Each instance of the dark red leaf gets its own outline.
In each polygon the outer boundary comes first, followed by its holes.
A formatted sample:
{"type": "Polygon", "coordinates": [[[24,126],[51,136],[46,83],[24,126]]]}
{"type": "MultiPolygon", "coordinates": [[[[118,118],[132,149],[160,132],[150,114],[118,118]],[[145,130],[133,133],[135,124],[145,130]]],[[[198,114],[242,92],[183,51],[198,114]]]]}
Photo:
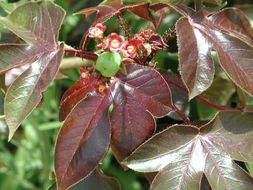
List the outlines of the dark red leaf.
{"type": "Polygon", "coordinates": [[[179,50],[180,68],[182,78],[186,85],[189,91],[189,98],[192,98],[198,95],[207,89],[211,84],[213,80],[214,74],[214,66],[213,61],[211,55],[211,46],[212,42],[208,38],[206,39],[204,35],[200,32],[196,30],[190,29],[191,27],[190,23],[189,23],[187,18],[181,18],[177,23],[177,30],[179,50]]]}
{"type": "Polygon", "coordinates": [[[64,52],[63,48],[63,44],[58,45],[58,33],[62,23],[65,13],[63,9],[54,4],[50,1],[44,1],[40,2],[32,2],[24,4],[18,7],[7,16],[5,17],[0,17],[0,22],[27,43],[27,45],[15,44],[0,45],[0,70],[3,72],[15,67],[23,65],[30,65],[30,67],[17,78],[8,89],[5,98],[5,103],[4,107],[5,113],[5,118],[9,128],[9,140],[22,122],[39,103],[42,97],[42,92],[45,91],[50,83],[55,77],[58,71],[62,58],[64,52]]]}
{"type": "Polygon", "coordinates": [[[82,14],[89,15],[94,12],[97,12],[96,19],[94,23],[92,24],[94,25],[97,23],[102,23],[104,22],[113,16],[118,15],[125,11],[130,11],[144,19],[154,22],[154,18],[152,16],[149,11],[149,3],[136,3],[132,5],[123,5],[120,0],[113,0],[115,1],[105,2],[107,3],[102,3],[95,7],[86,8],[82,10],[77,12],[76,14],[82,14]]]}
{"type": "Polygon", "coordinates": [[[236,160],[246,162],[253,162],[253,151],[252,147],[253,139],[253,113],[242,113],[234,111],[229,112],[220,112],[215,119],[200,127],[194,126],[178,125],[172,126],[154,136],[142,145],[129,157],[123,162],[132,169],[143,172],[159,172],[152,183],[151,190],[172,190],[170,189],[184,190],[188,189],[195,190],[202,188],[208,188],[208,184],[202,179],[203,173],[213,190],[251,190],[253,186],[253,179],[232,160],[236,160]]]}
{"type": "Polygon", "coordinates": [[[150,4],[150,9],[154,11],[157,11],[166,7],[171,7],[175,9],[176,11],[185,16],[190,15],[195,12],[194,11],[192,8],[184,6],[183,4],[179,3],[155,3],[151,5],[150,4]]]}
{"type": "Polygon", "coordinates": [[[120,9],[122,5],[121,2],[121,0],[115,0],[115,1],[104,3],[102,3],[95,7],[93,7],[82,9],[82,10],[77,12],[76,14],[84,14],[88,16],[89,15],[93,13],[93,12],[97,12],[96,19],[95,23],[92,25],[95,25],[97,23],[102,23],[110,18],[116,14],[120,9]]]}
{"type": "Polygon", "coordinates": [[[156,3],[150,6],[150,9],[157,11],[162,8],[169,6],[173,8],[187,18],[180,19],[177,23],[177,29],[180,63],[180,69],[182,77],[189,91],[189,97],[190,99],[198,95],[207,89],[210,85],[213,79],[214,71],[213,61],[211,55],[210,56],[212,50],[217,51],[220,59],[221,65],[225,71],[234,82],[250,94],[253,95],[253,77],[252,73],[253,45],[253,37],[252,39],[253,30],[248,19],[246,17],[240,10],[233,8],[225,9],[215,14],[203,8],[200,11],[196,12],[191,8],[185,6],[179,3],[156,3]]]}
{"type": "Polygon", "coordinates": [[[211,50],[217,51],[221,65],[225,71],[234,82],[250,94],[253,95],[253,66],[252,68],[253,53],[252,28],[249,27],[249,22],[243,13],[236,9],[226,9],[216,14],[212,15],[204,10],[201,12],[191,13],[185,18],[180,19],[177,23],[177,29],[179,50],[180,62],[180,69],[182,77],[189,91],[189,97],[192,98],[198,95],[207,89],[210,85],[213,79],[214,71],[213,61],[211,55],[211,50]]]}
{"type": "Polygon", "coordinates": [[[154,133],[156,123],[153,117],[160,117],[164,116],[174,109],[169,88],[163,78],[156,70],[135,64],[130,64],[125,66],[128,74],[126,75],[119,73],[111,79],[111,89],[114,107],[113,107],[111,123],[112,125],[112,140],[111,142],[113,151],[118,160],[121,160],[128,155],[154,133]]]}
{"type": "Polygon", "coordinates": [[[253,30],[249,21],[245,15],[240,9],[234,8],[227,8],[218,13],[215,14],[210,17],[210,21],[212,22],[218,27],[222,30],[224,30],[231,33],[242,40],[246,42],[252,46],[253,44],[253,30]]]}
{"type": "Polygon", "coordinates": [[[75,184],[87,176],[93,171],[104,156],[109,146],[110,136],[110,127],[108,115],[108,109],[111,102],[110,96],[105,93],[98,94],[94,91],[91,95],[79,101],[77,105],[75,106],[67,117],[59,133],[56,145],[55,156],[55,166],[58,189],[60,190],[64,190],[75,184]]]}
{"type": "Polygon", "coordinates": [[[78,80],[71,88],[70,88],[65,92],[62,98],[60,106],[59,120],[62,121],[64,120],[78,102],[86,97],[94,90],[94,86],[97,81],[94,77],[89,77],[78,80]]]}

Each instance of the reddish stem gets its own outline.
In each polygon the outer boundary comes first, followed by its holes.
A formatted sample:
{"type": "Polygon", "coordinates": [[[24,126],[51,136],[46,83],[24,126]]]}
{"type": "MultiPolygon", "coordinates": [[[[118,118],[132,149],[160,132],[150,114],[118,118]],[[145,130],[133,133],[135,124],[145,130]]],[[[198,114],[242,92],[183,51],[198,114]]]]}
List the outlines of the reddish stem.
{"type": "Polygon", "coordinates": [[[65,50],[64,54],[70,56],[80,57],[83,58],[91,60],[96,61],[98,57],[98,55],[92,52],[80,50],[70,49],[65,49],[65,50]]]}
{"type": "Polygon", "coordinates": [[[220,111],[224,110],[228,111],[231,110],[235,110],[231,108],[229,108],[225,106],[218,105],[205,98],[202,96],[199,95],[195,97],[197,98],[197,99],[206,104],[218,110],[222,110],[220,111]]]}
{"type": "Polygon", "coordinates": [[[163,36],[163,41],[166,42],[172,38],[176,33],[176,30],[174,29],[172,30],[168,30],[163,36]]]}
{"type": "Polygon", "coordinates": [[[186,123],[188,125],[192,125],[192,124],[186,115],[179,110],[175,105],[174,108],[174,109],[177,114],[181,117],[185,124],[186,123]]]}
{"type": "Polygon", "coordinates": [[[157,33],[159,29],[165,16],[165,13],[163,9],[162,11],[161,9],[160,14],[157,24],[156,22],[155,30],[157,33]]]}
{"type": "Polygon", "coordinates": [[[120,22],[121,26],[124,31],[126,36],[128,39],[128,41],[131,37],[126,25],[126,23],[123,17],[119,14],[117,16],[120,22]]]}

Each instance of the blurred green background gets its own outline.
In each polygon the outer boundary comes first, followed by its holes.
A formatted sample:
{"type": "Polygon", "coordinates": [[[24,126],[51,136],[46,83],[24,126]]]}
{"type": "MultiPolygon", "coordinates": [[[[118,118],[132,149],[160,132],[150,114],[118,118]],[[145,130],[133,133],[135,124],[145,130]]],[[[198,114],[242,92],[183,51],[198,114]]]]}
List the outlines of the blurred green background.
{"type": "MultiPolygon", "coordinates": [[[[58,114],[59,102],[63,93],[79,78],[79,69],[72,69],[62,72],[69,78],[63,79],[57,79],[52,83],[44,94],[42,105],[37,109],[26,119],[10,142],[7,141],[8,133],[3,117],[0,116],[0,190],[44,190],[48,189],[50,185],[54,184],[53,164],[54,156],[54,147],[58,131],[62,124],[58,120],[58,114]]],[[[60,33],[60,40],[65,42],[73,47],[78,48],[83,34],[89,27],[94,19],[94,14],[86,18],[82,15],[74,15],[72,14],[86,7],[94,6],[102,2],[98,0],[55,0],[55,2],[67,11],[66,17],[60,33]]],[[[125,171],[118,165],[110,150],[100,167],[107,175],[116,177],[119,181],[123,190],[148,190],[149,184],[143,174],[130,171],[125,171]]],[[[215,81],[212,87],[202,95],[220,104],[227,105],[239,104],[241,101],[240,97],[232,90],[232,85],[224,90],[223,85],[227,85],[228,81],[223,72],[218,67],[215,81]],[[217,99],[216,97],[221,95],[214,92],[220,92],[222,88],[222,93],[229,94],[227,98],[217,99]]],[[[156,58],[159,68],[168,69],[177,74],[178,64],[178,60],[177,55],[162,51],[157,54],[156,58]]],[[[196,100],[191,101],[191,111],[189,115],[191,119],[210,119],[216,111],[204,105],[196,100]],[[206,110],[206,112],[198,111],[200,110],[206,110]]],[[[137,33],[143,28],[148,28],[153,26],[149,23],[126,11],[123,15],[132,33],[137,33]]],[[[166,8],[166,15],[162,24],[159,30],[160,35],[173,26],[180,15],[166,8]]],[[[0,15],[5,16],[10,11],[20,4],[27,2],[29,0],[22,0],[18,1],[10,0],[2,0],[0,3],[0,15]]],[[[228,1],[228,6],[238,6],[248,14],[252,22],[253,12],[252,5],[250,10],[248,5],[240,5],[242,4],[253,4],[253,1],[243,1],[235,0],[233,1],[228,1]]],[[[105,23],[108,27],[107,34],[113,32],[121,33],[119,26],[118,20],[114,17],[105,23]]],[[[6,35],[10,32],[0,25],[0,44],[17,40],[11,35],[6,35]]],[[[169,51],[173,53],[177,52],[176,39],[174,38],[169,41],[169,51]]],[[[175,122],[170,119],[159,120],[158,131],[159,125],[164,126],[175,122]]],[[[0,115],[3,115],[3,110],[2,105],[4,93],[0,91],[0,115]]],[[[252,107],[253,103],[253,99],[244,95],[248,101],[247,106],[252,107]]],[[[253,175],[253,166],[247,165],[250,171],[253,175]]],[[[92,40],[89,49],[94,48],[94,43],[92,40]]],[[[189,6],[193,5],[192,1],[188,1],[189,6]]]]}

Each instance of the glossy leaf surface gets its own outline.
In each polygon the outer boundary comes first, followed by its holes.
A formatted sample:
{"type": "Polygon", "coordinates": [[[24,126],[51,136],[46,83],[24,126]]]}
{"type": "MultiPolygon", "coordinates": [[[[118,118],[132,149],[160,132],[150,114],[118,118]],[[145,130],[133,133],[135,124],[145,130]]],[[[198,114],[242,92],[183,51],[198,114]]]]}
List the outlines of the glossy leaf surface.
{"type": "Polygon", "coordinates": [[[178,125],[170,127],[150,139],[142,145],[129,157],[124,162],[129,168],[143,172],[150,172],[159,171],[151,186],[151,190],[172,190],[170,189],[185,190],[187,189],[196,190],[200,189],[200,181],[204,173],[210,185],[213,190],[251,190],[253,186],[253,179],[232,160],[247,162],[253,162],[253,150],[252,146],[253,140],[253,113],[230,112],[220,112],[215,119],[200,127],[178,125]]]}
{"type": "Polygon", "coordinates": [[[99,162],[104,156],[109,146],[110,136],[110,127],[108,115],[108,108],[111,102],[110,97],[106,94],[97,94],[94,90],[91,95],[78,102],[78,103],[72,110],[66,119],[59,133],[56,145],[55,156],[55,166],[58,189],[61,190],[67,189],[81,180],[91,173],[96,167],[99,162]]]}
{"type": "Polygon", "coordinates": [[[161,75],[153,69],[135,64],[126,65],[127,73],[127,76],[119,72],[116,76],[111,79],[111,90],[113,98],[113,107],[111,123],[112,125],[112,148],[118,160],[121,160],[128,155],[138,146],[153,134],[156,125],[153,117],[160,117],[164,116],[174,109],[169,88],[161,75]]]}
{"type": "Polygon", "coordinates": [[[5,111],[6,119],[9,129],[9,139],[11,138],[20,124],[37,105],[40,101],[42,96],[41,94],[47,87],[54,78],[58,70],[63,54],[63,45],[58,46],[57,42],[59,30],[65,14],[64,10],[49,1],[42,1],[44,2],[28,3],[17,8],[6,17],[1,17],[0,22],[25,41],[29,45],[21,45],[13,44],[1,45],[1,54],[0,67],[2,71],[4,71],[16,66],[24,64],[30,64],[30,66],[10,87],[7,92],[5,100],[5,111]]]}
{"type": "Polygon", "coordinates": [[[109,177],[105,175],[98,169],[96,169],[86,178],[71,188],[69,189],[72,190],[110,190],[120,190],[120,186],[117,180],[114,178],[109,177]]]}
{"type": "Polygon", "coordinates": [[[115,0],[103,3],[102,3],[95,7],[92,7],[84,9],[76,13],[77,14],[82,14],[89,15],[94,12],[97,12],[96,20],[95,23],[102,23],[112,17],[112,16],[119,15],[123,12],[127,10],[131,11],[137,15],[147,20],[153,21],[154,23],[154,20],[150,13],[149,12],[149,4],[144,2],[145,3],[136,3],[132,5],[123,5],[120,0],[115,0]]]}
{"type": "Polygon", "coordinates": [[[177,27],[180,63],[180,69],[182,77],[189,91],[189,97],[190,99],[198,95],[204,91],[210,86],[213,79],[214,71],[213,61],[211,55],[211,50],[217,51],[221,65],[224,70],[235,83],[253,96],[253,81],[252,68],[253,52],[252,29],[249,22],[242,12],[236,9],[226,9],[213,15],[209,15],[210,13],[205,10],[199,12],[195,12],[191,9],[175,5],[177,6],[173,6],[188,18],[181,18],[177,23],[176,29],[177,27]],[[186,34],[185,31],[189,31],[186,34]]]}
{"type": "Polygon", "coordinates": [[[65,92],[62,98],[60,106],[59,120],[62,121],[64,120],[78,102],[88,96],[94,89],[94,85],[95,85],[97,81],[94,77],[90,76],[91,77],[82,78],[79,80],[65,92]]]}

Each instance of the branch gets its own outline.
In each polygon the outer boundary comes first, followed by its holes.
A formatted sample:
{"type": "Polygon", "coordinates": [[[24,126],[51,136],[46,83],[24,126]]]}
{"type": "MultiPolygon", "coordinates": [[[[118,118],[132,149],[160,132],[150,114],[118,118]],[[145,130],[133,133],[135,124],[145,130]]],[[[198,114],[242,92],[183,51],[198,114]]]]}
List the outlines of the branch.
{"type": "Polygon", "coordinates": [[[126,25],[126,23],[123,17],[121,16],[123,15],[117,15],[118,20],[119,18],[120,24],[121,26],[124,31],[127,38],[129,40],[131,37],[126,25]]]}
{"type": "Polygon", "coordinates": [[[168,30],[163,36],[163,41],[165,42],[169,41],[172,37],[176,35],[176,30],[174,29],[172,30],[168,30]]]}
{"type": "Polygon", "coordinates": [[[174,109],[175,111],[181,118],[184,122],[185,124],[192,125],[192,124],[186,115],[182,112],[174,105],[174,109]]]}
{"type": "Polygon", "coordinates": [[[64,54],[70,56],[85,58],[86,59],[96,61],[98,57],[98,55],[92,52],[80,50],[70,49],[65,49],[65,50],[64,54]]]}
{"type": "Polygon", "coordinates": [[[61,63],[60,66],[60,71],[68,70],[82,67],[88,67],[93,65],[94,63],[94,61],[86,59],[84,59],[77,57],[72,57],[68,58],[64,58],[61,63]]]}

